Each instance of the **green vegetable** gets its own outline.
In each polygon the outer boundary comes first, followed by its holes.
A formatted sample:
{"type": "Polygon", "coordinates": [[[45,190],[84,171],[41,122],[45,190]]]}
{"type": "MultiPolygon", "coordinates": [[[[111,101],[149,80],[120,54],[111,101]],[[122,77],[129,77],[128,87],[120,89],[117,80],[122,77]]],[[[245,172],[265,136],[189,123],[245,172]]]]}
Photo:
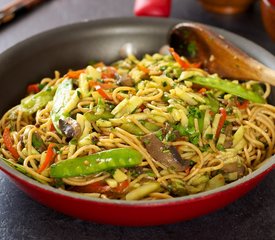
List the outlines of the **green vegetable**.
{"type": "Polygon", "coordinates": [[[47,149],[47,148],[43,140],[39,134],[35,132],[32,136],[32,146],[40,153],[41,153],[47,149]]]}
{"type": "Polygon", "coordinates": [[[51,113],[51,118],[55,128],[59,134],[63,134],[62,133],[59,127],[59,119],[67,118],[66,113],[64,110],[69,102],[71,98],[71,91],[73,87],[73,84],[71,79],[65,79],[58,87],[56,93],[53,100],[53,107],[51,113]]]}
{"type": "Polygon", "coordinates": [[[143,102],[142,98],[141,98],[137,96],[133,96],[129,99],[126,98],[118,104],[112,111],[111,113],[115,115],[116,115],[117,118],[119,118],[123,116],[128,115],[135,111],[135,109],[136,109],[141,106],[143,102]]]}
{"type": "Polygon", "coordinates": [[[21,107],[23,112],[30,114],[32,114],[36,112],[40,109],[41,109],[48,104],[47,103],[53,99],[54,91],[50,88],[45,91],[41,91],[33,95],[31,95],[21,100],[21,107]]]}
{"type": "Polygon", "coordinates": [[[257,83],[252,85],[252,90],[260,95],[263,95],[264,94],[264,90],[262,85],[257,83]]]}
{"type": "Polygon", "coordinates": [[[142,160],[142,156],[139,152],[132,148],[117,148],[115,149],[103,151],[90,155],[82,157],[70,159],[65,160],[55,164],[51,165],[50,172],[51,177],[59,178],[63,178],[80,176],[84,176],[112,169],[136,166],[140,164],[142,160]]]}
{"type": "Polygon", "coordinates": [[[136,124],[130,122],[128,123],[124,123],[119,127],[126,131],[132,134],[139,136],[141,136],[145,134],[136,124]]]}
{"type": "Polygon", "coordinates": [[[209,92],[208,91],[207,96],[205,99],[207,105],[209,105],[211,110],[215,113],[217,113],[219,110],[220,105],[217,99],[209,92]]]}
{"type": "Polygon", "coordinates": [[[149,131],[154,132],[160,129],[161,128],[153,123],[149,122],[144,122],[144,124],[143,124],[145,128],[147,128],[149,131]]]}
{"type": "Polygon", "coordinates": [[[5,163],[13,168],[18,171],[25,175],[38,181],[45,184],[46,183],[39,178],[36,178],[36,177],[32,175],[27,172],[23,165],[16,163],[10,161],[0,156],[0,160],[4,161],[5,163]]]}
{"type": "Polygon", "coordinates": [[[205,191],[211,190],[221,186],[225,185],[225,180],[222,174],[219,174],[215,176],[209,180],[206,186],[205,191]]]}
{"type": "Polygon", "coordinates": [[[102,114],[96,115],[94,113],[90,112],[86,112],[84,115],[88,121],[96,121],[100,119],[109,120],[109,119],[114,117],[114,115],[107,111],[104,111],[102,114]]]}
{"type": "Polygon", "coordinates": [[[148,182],[150,183],[146,183],[135,189],[130,192],[126,195],[126,200],[138,200],[143,198],[150,194],[150,193],[155,192],[160,190],[160,183],[156,182],[148,182]]]}
{"type": "Polygon", "coordinates": [[[187,51],[190,57],[192,58],[196,57],[197,53],[197,49],[196,42],[190,42],[187,46],[187,51]]]}
{"type": "Polygon", "coordinates": [[[234,83],[228,80],[225,80],[215,76],[215,77],[211,76],[211,77],[194,76],[188,80],[192,82],[203,86],[220,90],[240,97],[244,99],[250,100],[251,102],[260,103],[264,103],[266,102],[264,98],[256,93],[250,90],[245,88],[239,84],[234,83]]]}
{"type": "MultiPolygon", "coordinates": [[[[120,127],[126,131],[132,134],[139,136],[145,135],[145,133],[135,124],[130,122],[128,123],[123,123],[120,127]]],[[[160,127],[150,122],[145,122],[143,121],[141,122],[145,128],[152,132],[154,132],[160,129],[160,127]]]]}
{"type": "Polygon", "coordinates": [[[194,128],[194,118],[197,118],[198,119],[199,131],[201,132],[203,131],[204,119],[204,114],[205,116],[204,112],[200,111],[198,107],[190,106],[189,108],[188,123],[188,127],[190,128],[194,128]]]}

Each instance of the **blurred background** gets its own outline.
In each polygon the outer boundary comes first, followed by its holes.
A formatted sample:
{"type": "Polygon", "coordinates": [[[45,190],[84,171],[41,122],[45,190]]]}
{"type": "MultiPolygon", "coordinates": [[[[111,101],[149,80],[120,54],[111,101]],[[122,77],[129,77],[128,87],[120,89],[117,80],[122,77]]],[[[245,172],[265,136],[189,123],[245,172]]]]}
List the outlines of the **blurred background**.
{"type": "MultiPolygon", "coordinates": [[[[226,29],[239,34],[254,41],[275,54],[275,45],[264,29],[260,5],[261,5],[261,0],[237,0],[233,1],[221,0],[145,0],[138,1],[130,0],[46,0],[42,1],[36,0],[40,3],[30,10],[19,12],[18,17],[6,24],[0,25],[0,52],[20,41],[30,36],[55,27],[81,21],[111,17],[134,16],[134,8],[135,4],[139,6],[136,13],[140,15],[145,15],[156,14],[153,5],[163,9],[158,11],[164,11],[164,15],[168,11],[162,8],[171,4],[171,8],[169,16],[172,18],[186,19],[206,23],[226,29]],[[236,4],[232,9],[225,7],[229,4],[236,4]],[[218,3],[218,8],[213,6],[218,3]],[[239,13],[232,14],[234,11],[239,13]],[[242,1],[244,5],[241,5],[242,1]]],[[[0,0],[0,10],[7,4],[14,1],[9,0],[0,0]]],[[[274,17],[275,13],[273,11],[273,24],[269,27],[275,32],[275,22],[274,17]]],[[[262,0],[262,2],[269,2],[271,6],[273,0],[262,0]]],[[[22,0],[26,2],[31,0],[22,0]]]]}

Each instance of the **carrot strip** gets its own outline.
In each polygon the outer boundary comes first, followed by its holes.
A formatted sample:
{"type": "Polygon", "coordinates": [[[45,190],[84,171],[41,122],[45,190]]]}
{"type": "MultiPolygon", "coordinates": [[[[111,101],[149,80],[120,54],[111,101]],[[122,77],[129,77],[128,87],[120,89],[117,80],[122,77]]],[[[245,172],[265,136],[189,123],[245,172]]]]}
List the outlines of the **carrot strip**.
{"type": "Polygon", "coordinates": [[[74,71],[71,70],[65,75],[70,78],[75,79],[79,78],[80,74],[85,72],[85,69],[82,69],[74,71]]]}
{"type": "Polygon", "coordinates": [[[52,162],[56,154],[54,151],[54,149],[53,149],[55,145],[54,143],[50,143],[47,149],[47,151],[45,159],[42,165],[38,168],[37,172],[40,173],[44,170],[45,170],[48,165],[52,162]]]}
{"type": "Polygon", "coordinates": [[[96,85],[95,88],[96,90],[104,99],[109,100],[111,101],[112,99],[101,87],[100,85],[96,85]]]}
{"type": "Polygon", "coordinates": [[[151,71],[150,70],[141,64],[137,64],[138,69],[142,71],[146,74],[147,74],[151,71]]]}
{"type": "Polygon", "coordinates": [[[205,88],[201,88],[198,92],[198,93],[203,94],[208,90],[205,88]]]}
{"type": "Polygon", "coordinates": [[[169,50],[171,54],[175,60],[175,61],[179,63],[180,66],[184,69],[192,68],[196,68],[200,67],[201,63],[194,63],[192,64],[187,61],[188,60],[184,60],[175,52],[174,48],[169,48],[169,50]]]}
{"type": "Polygon", "coordinates": [[[101,75],[101,76],[103,79],[108,78],[114,78],[116,73],[117,73],[117,69],[113,67],[109,67],[111,66],[107,67],[104,67],[102,72],[101,75]]]}
{"type": "Polygon", "coordinates": [[[20,157],[16,149],[16,148],[13,147],[13,143],[12,138],[10,134],[10,130],[7,126],[4,130],[3,135],[3,140],[6,147],[11,154],[16,160],[20,157]]]}

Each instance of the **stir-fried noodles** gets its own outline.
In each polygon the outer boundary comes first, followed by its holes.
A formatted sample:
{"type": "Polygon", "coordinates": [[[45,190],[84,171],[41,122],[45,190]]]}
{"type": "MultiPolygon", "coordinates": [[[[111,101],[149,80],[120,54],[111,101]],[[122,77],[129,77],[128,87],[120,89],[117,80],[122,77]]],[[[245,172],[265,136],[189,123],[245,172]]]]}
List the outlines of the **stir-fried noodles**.
{"type": "Polygon", "coordinates": [[[69,72],[62,77],[57,71],[54,78],[45,78],[38,84],[28,85],[28,96],[18,105],[6,112],[1,119],[0,132],[0,157],[18,170],[42,183],[66,190],[77,192],[95,197],[130,200],[149,199],[162,199],[193,194],[213,189],[234,181],[250,173],[274,153],[275,131],[275,108],[265,102],[270,92],[270,86],[250,81],[244,82],[224,80],[199,68],[199,64],[191,64],[171,50],[172,55],[146,55],[141,61],[132,56],[108,66],[101,62],[88,66],[84,69],[69,72]]]}

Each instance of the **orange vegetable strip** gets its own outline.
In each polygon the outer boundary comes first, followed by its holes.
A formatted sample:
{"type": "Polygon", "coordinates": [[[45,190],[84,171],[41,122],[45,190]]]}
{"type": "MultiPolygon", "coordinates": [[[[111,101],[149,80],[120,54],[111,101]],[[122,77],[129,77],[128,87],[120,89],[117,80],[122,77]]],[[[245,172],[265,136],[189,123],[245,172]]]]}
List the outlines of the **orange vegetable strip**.
{"type": "Polygon", "coordinates": [[[13,143],[12,138],[10,134],[10,130],[7,126],[4,130],[3,135],[3,140],[6,147],[11,154],[16,160],[20,157],[16,149],[16,148],[13,147],[13,143]]]}
{"type": "Polygon", "coordinates": [[[98,85],[102,88],[105,89],[112,89],[118,87],[114,84],[108,83],[102,83],[94,81],[89,81],[89,83],[90,87],[94,87],[98,85]]]}
{"type": "Polygon", "coordinates": [[[117,69],[113,67],[110,66],[108,67],[103,68],[103,70],[101,74],[101,76],[103,79],[108,78],[114,78],[117,71],[117,69]]]}
{"type": "Polygon", "coordinates": [[[55,145],[54,143],[50,143],[47,149],[47,151],[44,162],[42,164],[38,169],[37,172],[40,173],[44,170],[45,170],[48,165],[52,162],[56,154],[54,151],[54,149],[53,149],[55,145]]]}
{"type": "Polygon", "coordinates": [[[236,106],[240,109],[246,109],[248,106],[249,105],[249,101],[248,100],[244,100],[241,104],[239,101],[236,101],[236,106]]]}
{"type": "Polygon", "coordinates": [[[70,78],[75,79],[79,78],[80,74],[85,72],[85,69],[82,69],[74,71],[71,70],[65,75],[70,78]]]}
{"type": "Polygon", "coordinates": [[[196,63],[192,64],[187,61],[188,60],[184,60],[175,52],[174,48],[169,48],[169,50],[171,54],[175,60],[177,62],[178,62],[183,69],[193,68],[197,68],[200,67],[201,64],[200,63],[196,63]]]}
{"type": "Polygon", "coordinates": [[[111,100],[113,99],[108,95],[107,94],[103,89],[102,89],[100,85],[96,85],[95,88],[96,90],[104,99],[112,101],[111,100]]]}
{"type": "Polygon", "coordinates": [[[205,88],[201,88],[198,92],[198,93],[203,94],[208,90],[205,88]]]}
{"type": "Polygon", "coordinates": [[[220,111],[221,117],[219,121],[215,136],[216,139],[219,137],[220,133],[226,119],[227,113],[226,115],[226,110],[224,108],[220,108],[220,111]]]}
{"type": "Polygon", "coordinates": [[[138,69],[142,71],[146,74],[147,74],[151,71],[150,70],[141,64],[137,64],[138,69]]]}

